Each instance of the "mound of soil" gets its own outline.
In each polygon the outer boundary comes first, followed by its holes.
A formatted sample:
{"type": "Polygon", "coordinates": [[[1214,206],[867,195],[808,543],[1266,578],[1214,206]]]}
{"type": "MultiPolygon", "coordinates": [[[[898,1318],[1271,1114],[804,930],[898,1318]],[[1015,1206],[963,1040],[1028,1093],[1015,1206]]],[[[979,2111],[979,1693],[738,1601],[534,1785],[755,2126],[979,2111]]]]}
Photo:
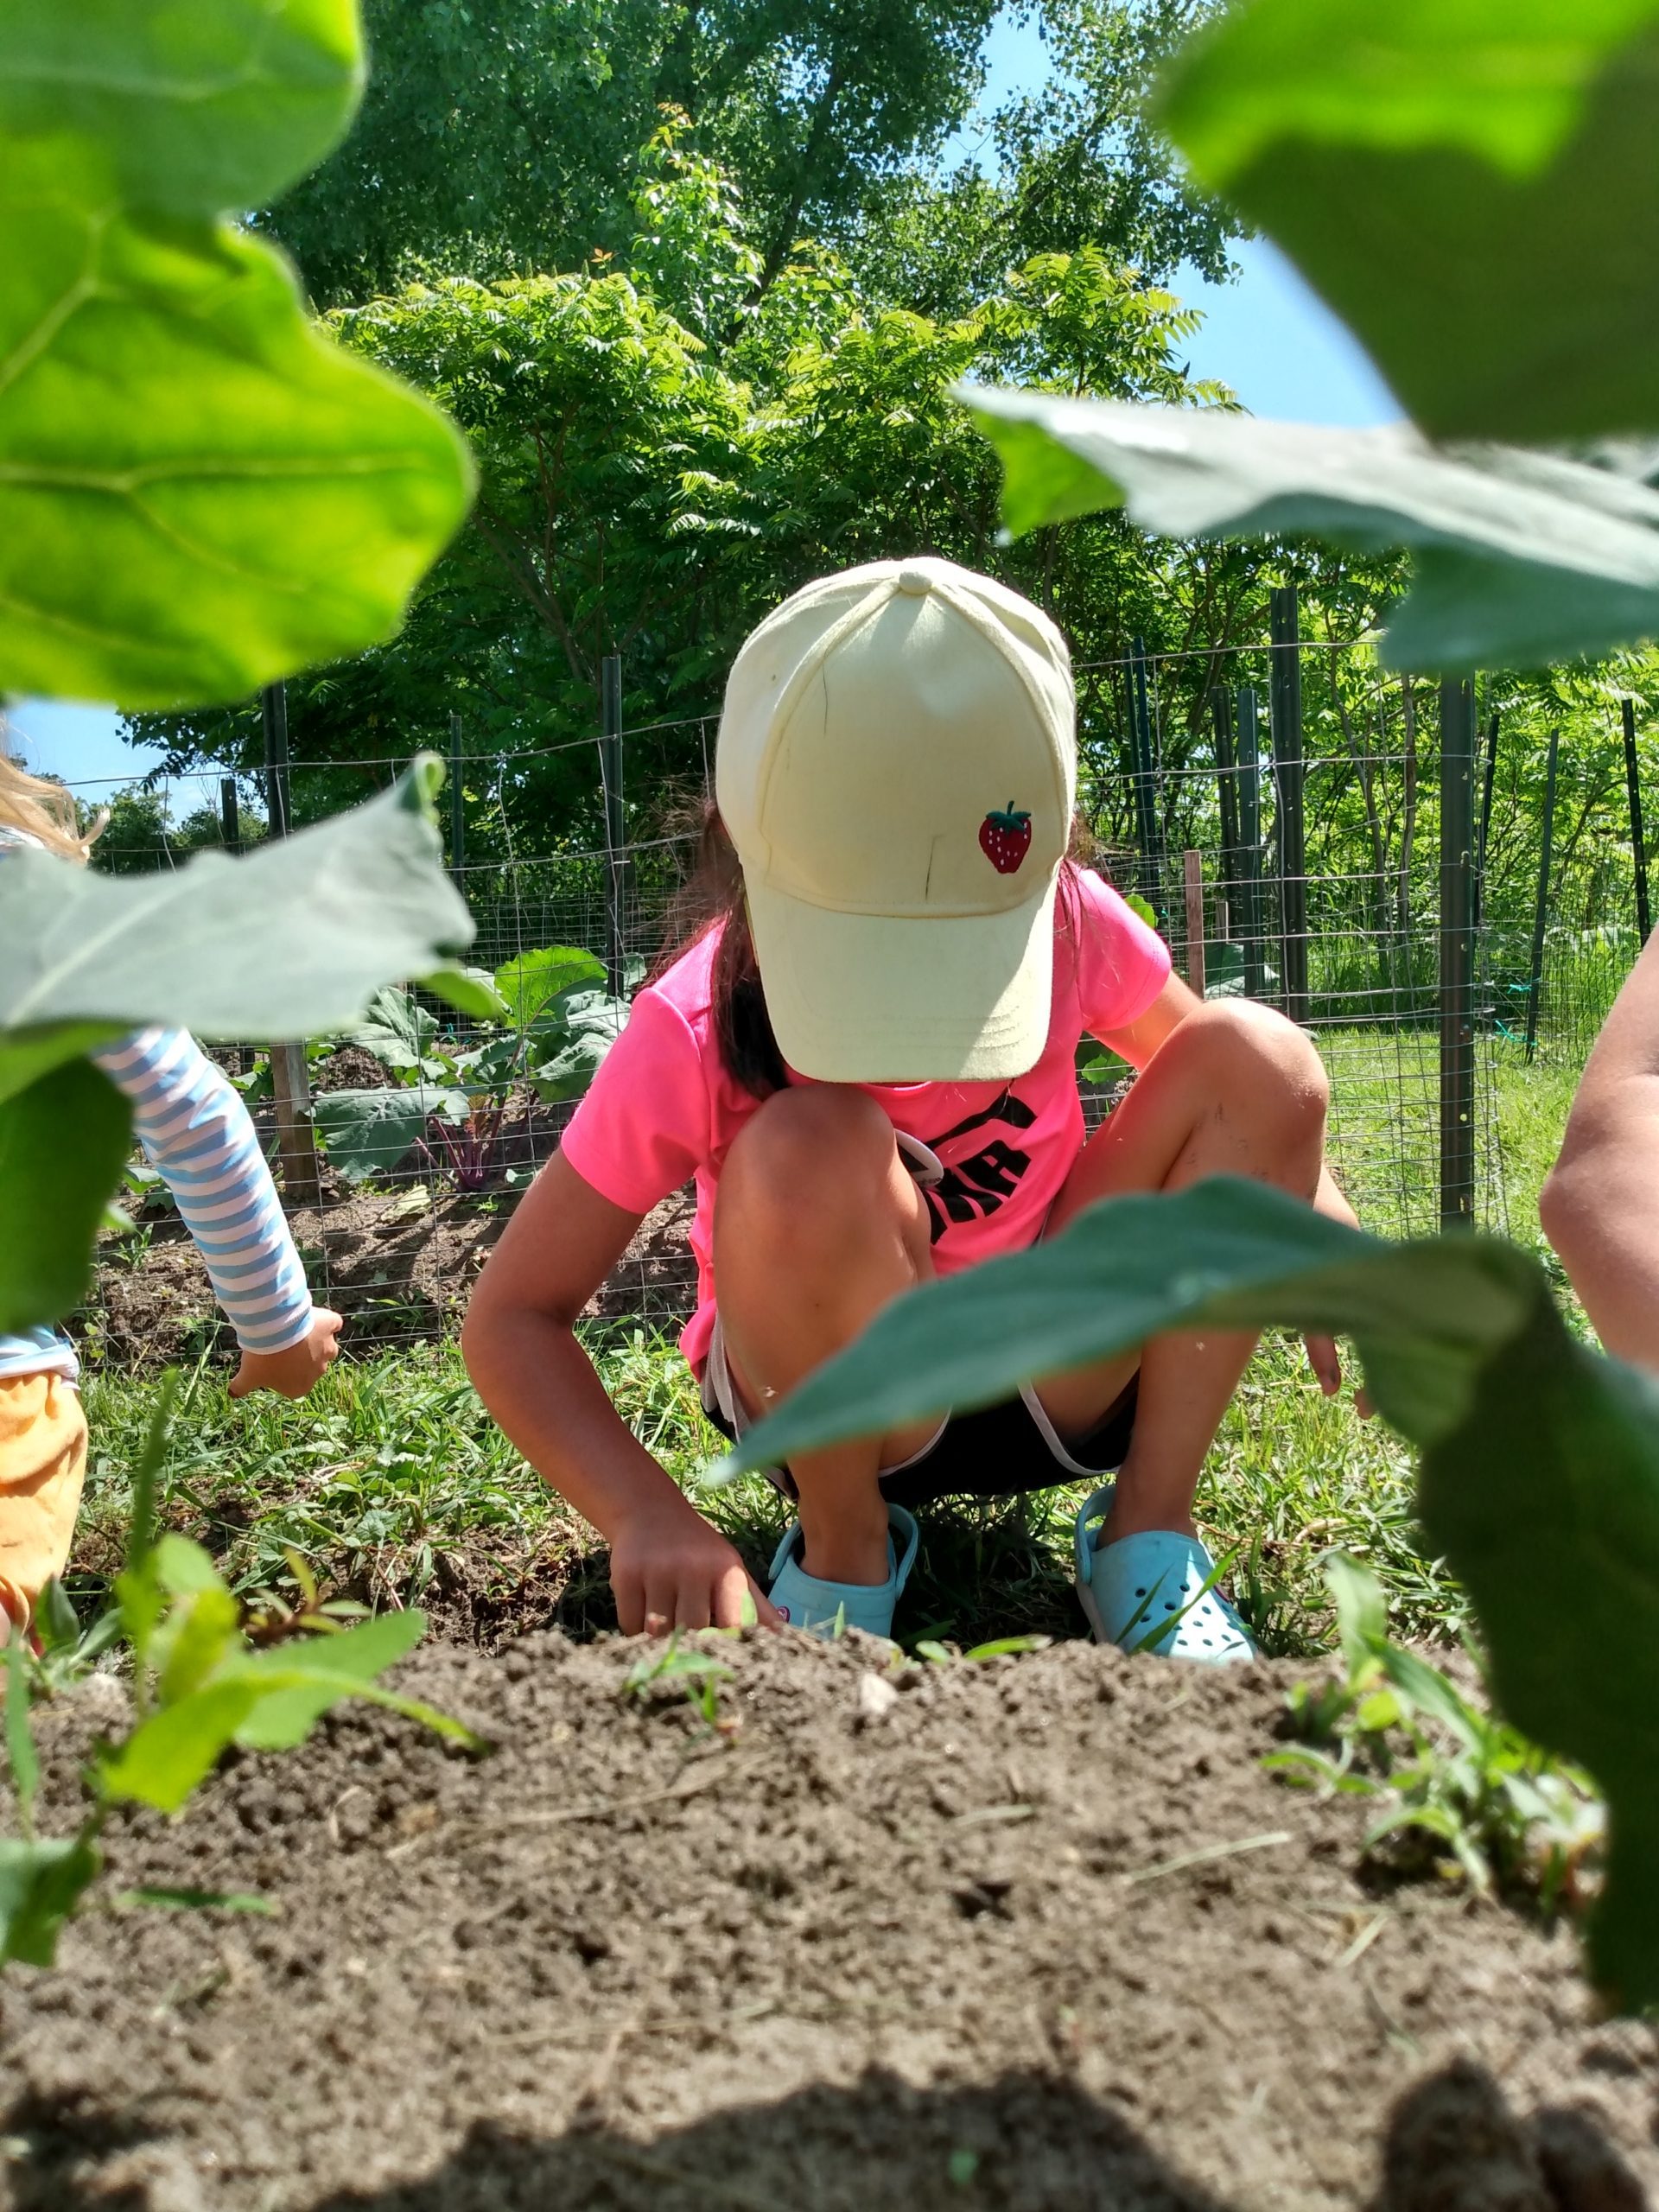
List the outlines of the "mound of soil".
{"type": "MultiPolygon", "coordinates": [[[[289,1224],[315,1294],[346,1316],[347,1351],[442,1336],[458,1326],[474,1281],[520,1193],[505,1185],[481,1196],[426,1190],[412,1182],[402,1190],[354,1192],[327,1180],[324,1209],[291,1211],[289,1224]]],[[[234,1338],[219,1315],[201,1258],[176,1216],[155,1222],[146,1248],[107,1250],[80,1333],[89,1353],[124,1369],[142,1369],[188,1361],[210,1342],[227,1362],[235,1357],[234,1338]]],[[[647,1217],[588,1311],[599,1319],[632,1316],[668,1326],[690,1313],[695,1294],[695,1266],[686,1241],[694,1200],[689,1190],[671,1198],[647,1217]]]]}
{"type": "MultiPolygon", "coordinates": [[[[705,2212],[719,2207],[833,2212],[1246,2212],[1376,2204],[1391,2212],[1627,2212],[1659,2177],[1653,2031],[1599,2024],[1578,1975],[1575,1941],[1447,1887],[1378,1885],[1358,1871],[1363,1805],[1313,1802],[1262,1773],[1287,1672],[1262,1665],[1217,1676],[1074,1645],[1027,1658],[884,1672],[874,1647],[759,1637],[728,1645],[715,1731],[671,1685],[625,1693],[639,1647],[535,1637],[496,1660],[434,1647],[404,1669],[403,1686],[463,1715],[499,1746],[476,1763],[368,1708],[345,1710],[288,1761],[241,1758],[178,1824],[138,1817],[112,1839],[111,1883],[262,1888],[280,1908],[275,1919],[122,1910],[77,1924],[54,1972],[14,1974],[0,1995],[0,2205],[22,2212],[705,2212]]],[[[47,1715],[42,1730],[59,1825],[92,1726],[84,1700],[47,1715]]]]}

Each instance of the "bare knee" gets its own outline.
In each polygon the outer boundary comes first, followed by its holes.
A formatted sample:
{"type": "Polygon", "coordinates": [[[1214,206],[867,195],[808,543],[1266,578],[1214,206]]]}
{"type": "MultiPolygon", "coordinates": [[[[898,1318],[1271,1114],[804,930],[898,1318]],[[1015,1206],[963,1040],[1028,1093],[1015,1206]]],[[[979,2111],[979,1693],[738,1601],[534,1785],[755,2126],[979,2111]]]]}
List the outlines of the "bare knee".
{"type": "Polygon", "coordinates": [[[1315,1047],[1306,1034],[1274,1008],[1250,1001],[1210,1001],[1187,1017],[1171,1042],[1185,1042],[1204,1081],[1233,1117],[1247,1117],[1287,1143],[1322,1143],[1330,1096],[1328,1075],[1315,1047]]]}
{"type": "Polygon", "coordinates": [[[758,1240],[772,1249],[821,1249],[826,1240],[868,1218],[893,1183],[895,1146],[892,1126],[880,1107],[864,1093],[847,1087],[823,1084],[775,1093],[745,1125],[732,1145],[721,1170],[716,1204],[716,1234],[738,1234],[751,1251],[758,1240]]]}

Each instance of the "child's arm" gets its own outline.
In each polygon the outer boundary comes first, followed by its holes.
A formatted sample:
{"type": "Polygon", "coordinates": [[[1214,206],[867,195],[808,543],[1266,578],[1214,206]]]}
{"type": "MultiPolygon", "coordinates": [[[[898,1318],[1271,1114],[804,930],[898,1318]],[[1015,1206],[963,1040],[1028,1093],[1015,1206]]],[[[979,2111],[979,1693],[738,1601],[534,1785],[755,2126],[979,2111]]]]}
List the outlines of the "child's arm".
{"type": "Polygon", "coordinates": [[[741,1624],[747,1594],[761,1620],[776,1621],[775,1613],[748,1577],[736,1550],[696,1510],[620,1419],[573,1332],[575,1320],[622,1254],[642,1217],[604,1198],[556,1154],[525,1194],[478,1280],[463,1328],[461,1349],[483,1402],[527,1460],[608,1540],[620,1623],[626,1633],[741,1624]]]}
{"type": "Polygon", "coordinates": [[[230,1389],[233,1396],[264,1386],[294,1397],[302,1397],[335,1356],[340,1317],[315,1306],[253,1125],[235,1089],[184,1032],[151,1028],[90,1055],[134,1106],[135,1129],[149,1159],[166,1181],[207,1266],[215,1294],[235,1330],[244,1356],[230,1389]]]}

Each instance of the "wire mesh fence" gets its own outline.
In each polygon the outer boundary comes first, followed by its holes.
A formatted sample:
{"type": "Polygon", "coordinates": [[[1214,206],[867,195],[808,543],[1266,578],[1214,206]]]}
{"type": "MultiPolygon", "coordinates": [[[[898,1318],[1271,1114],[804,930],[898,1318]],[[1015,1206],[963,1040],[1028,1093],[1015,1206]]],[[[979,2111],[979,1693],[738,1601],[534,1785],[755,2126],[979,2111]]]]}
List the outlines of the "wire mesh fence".
{"type": "MultiPolygon", "coordinates": [[[[1529,767],[1489,712],[1465,758],[1440,724],[1450,694],[1382,671],[1365,643],[1299,639],[1294,607],[1275,601],[1273,637],[1224,655],[1141,652],[1078,670],[1080,803],[1103,872],[1150,907],[1188,983],[1206,996],[1244,995],[1277,1004],[1313,1034],[1332,1077],[1332,1163],[1363,1219],[1385,1234],[1424,1234],[1448,1218],[1510,1226],[1501,1128],[1504,1096],[1535,1066],[1580,1065],[1640,944],[1611,814],[1599,834],[1586,808],[1567,854],[1527,833],[1529,767]],[[1475,794],[1462,828],[1448,798],[1460,761],[1475,794]],[[1447,997],[1462,964],[1464,998],[1447,997]]],[[[517,1081],[476,1102],[461,1144],[435,1121],[398,1162],[351,1178],[322,1149],[315,1189],[286,1177],[295,1231],[318,1293],[348,1315],[356,1344],[402,1341],[451,1327],[517,1194],[553,1151],[573,1107],[517,1081]]],[[[611,728],[554,749],[590,754],[604,839],[536,837],[506,800],[524,755],[457,751],[449,839],[454,874],[478,925],[472,961],[488,969],[544,946],[577,946],[604,963],[610,988],[626,994],[664,954],[696,836],[665,820],[658,790],[622,789],[632,732],[611,728]]],[[[163,1216],[104,1272],[99,1305],[86,1321],[117,1357],[177,1357],[211,1338],[216,1323],[193,1255],[163,1216]]],[[[647,1218],[595,1302],[601,1314],[657,1329],[688,1313],[696,1287],[683,1192],[647,1218]]],[[[257,806],[238,814],[216,777],[176,779],[157,797],[162,836],[123,844],[118,815],[101,861],[115,868],[175,865],[181,852],[166,823],[191,821],[200,841],[261,831],[257,806]]],[[[289,1142],[309,1147],[316,1103],[340,1088],[391,1087],[406,1080],[350,1041],[315,1039],[296,1057],[299,1101],[287,1115],[289,1142]]],[[[652,725],[654,760],[674,747],[681,790],[708,789],[716,720],[706,715],[652,725]]],[[[340,764],[294,759],[281,770],[290,819],[316,817],[312,779],[337,787],[340,764]]],[[[1128,1071],[1085,1051],[1085,1115],[1096,1126],[1128,1071]]],[[[226,1064],[253,1073],[251,1103],[274,1143],[278,1116],[251,1051],[231,1049],[226,1064]]],[[[477,1028],[434,1003],[435,1051],[454,1055],[477,1043],[477,1028]]],[[[389,777],[401,763],[391,755],[366,765],[389,777]]]]}

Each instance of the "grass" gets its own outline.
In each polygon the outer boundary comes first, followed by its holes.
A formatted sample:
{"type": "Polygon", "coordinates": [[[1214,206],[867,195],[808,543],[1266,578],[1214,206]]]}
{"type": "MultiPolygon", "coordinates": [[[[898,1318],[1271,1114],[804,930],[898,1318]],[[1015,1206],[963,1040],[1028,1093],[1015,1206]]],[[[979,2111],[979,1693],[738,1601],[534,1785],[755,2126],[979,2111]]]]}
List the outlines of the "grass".
{"type": "MultiPolygon", "coordinates": [[[[163,1520],[207,1544],[237,1591],[290,1598],[297,1586],[291,1554],[324,1588],[377,1605],[420,1603],[483,1635],[550,1619],[579,1635],[614,1625],[603,1548],[595,1534],[550,1495],[482,1412],[452,1344],[420,1344],[338,1364],[302,1406],[264,1396],[232,1403],[221,1369],[200,1363],[185,1380],[162,1479],[163,1520]]],[[[1335,1548],[1364,1560],[1384,1588],[1396,1637],[1455,1639],[1467,1619],[1462,1592],[1440,1563],[1424,1555],[1414,1525],[1411,1456],[1390,1433],[1321,1395],[1294,1341],[1265,1341],[1224,1422],[1198,1495],[1198,1517],[1217,1554],[1234,1554],[1230,1578],[1243,1611],[1269,1654],[1301,1655],[1329,1647],[1334,1627],[1319,1560],[1335,1548]]],[[[906,1641],[949,1640],[965,1647],[1006,1634],[1080,1635],[1070,1564],[1071,1520],[1087,1484],[1004,1500],[949,1503],[930,1509],[899,1625],[906,1641]]],[[[1421,1160],[1431,1216],[1437,1039],[1427,1033],[1340,1030],[1328,1042],[1336,1090],[1332,1147],[1346,1186],[1369,1224],[1393,1235],[1427,1227],[1408,1166],[1421,1160]]],[[[692,1380],[668,1337],[614,1324],[589,1331],[588,1344],[618,1409],[670,1472],[692,1491],[721,1441],[703,1420],[692,1380]]],[[[154,1385],[143,1377],[94,1370],[85,1384],[93,1446],[71,1592],[90,1599],[115,1572],[154,1385]]],[[[1536,1195],[1558,1144],[1576,1077],[1571,1069],[1525,1064],[1518,1047],[1492,1045],[1486,1132],[1502,1162],[1510,1233],[1553,1262],[1536,1229],[1536,1195]]],[[[785,1520],[781,1499],[756,1478],[697,1497],[762,1579],[785,1520]]]]}

